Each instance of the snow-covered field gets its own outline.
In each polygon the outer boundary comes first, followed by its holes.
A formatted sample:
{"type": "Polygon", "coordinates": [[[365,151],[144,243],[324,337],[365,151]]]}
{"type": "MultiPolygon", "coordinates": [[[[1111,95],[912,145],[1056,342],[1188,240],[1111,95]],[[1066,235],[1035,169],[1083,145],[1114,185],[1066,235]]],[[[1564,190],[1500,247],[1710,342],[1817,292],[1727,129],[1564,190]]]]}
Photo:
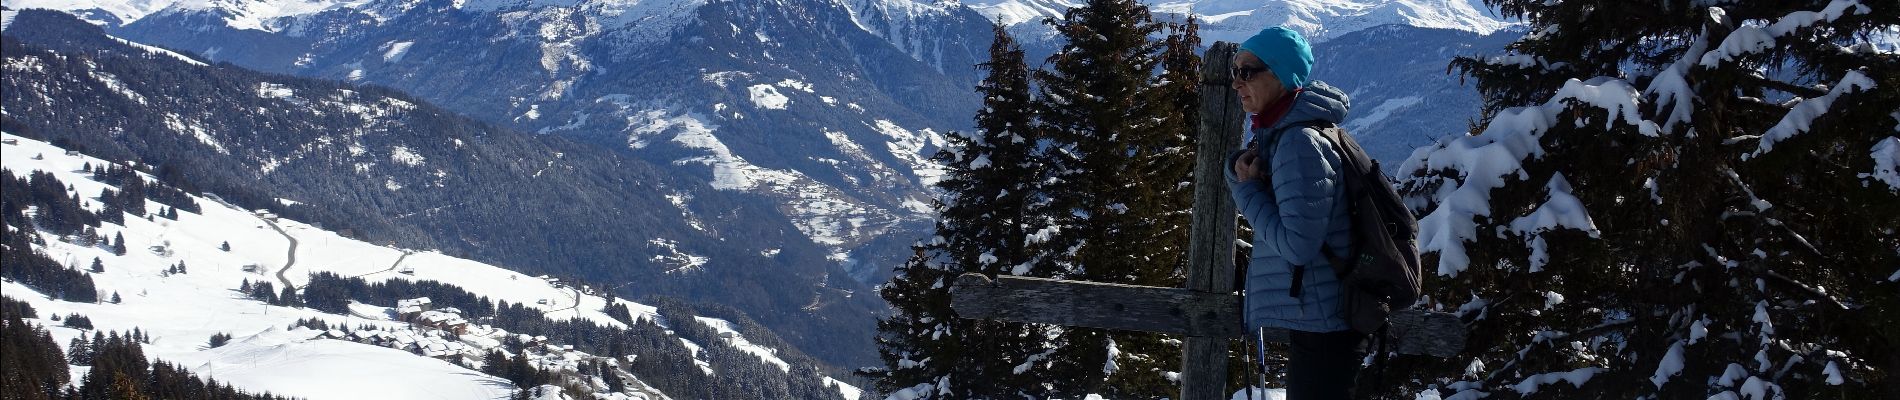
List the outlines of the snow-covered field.
{"type": "Polygon", "coordinates": [[[508,381],[432,358],[420,357],[404,351],[338,340],[307,339],[315,332],[303,329],[287,331],[274,327],[267,331],[236,340],[224,346],[202,352],[209,356],[202,362],[194,362],[194,371],[240,387],[268,388],[274,392],[319,398],[358,399],[385,398],[420,399],[489,399],[506,398],[514,387],[508,381]]]}
{"type": "MultiPolygon", "coordinates": [[[[143,330],[153,340],[143,348],[149,357],[175,363],[200,375],[256,392],[266,391],[311,399],[364,399],[368,398],[443,399],[507,398],[512,387],[504,380],[439,359],[353,341],[313,338],[322,332],[287,328],[299,319],[314,318],[352,328],[368,326],[430,341],[448,343],[406,323],[389,320],[387,305],[351,304],[351,315],[329,314],[310,309],[269,306],[236,291],[243,281],[272,283],[304,286],[313,272],[325,271],[375,282],[390,280],[434,280],[494,299],[545,310],[550,319],[581,318],[610,326],[625,326],[601,311],[611,302],[627,305],[634,318],[664,323],[654,307],[619,299],[587,294],[550,278],[529,276],[486,264],[432,252],[385,247],[347,238],[311,225],[238,208],[200,196],[201,214],[180,211],[179,220],[127,216],[125,226],[105,222],[98,230],[106,237],[123,234],[127,253],[121,257],[102,247],[80,246],[46,236],[43,251],[53,259],[82,269],[98,257],[106,272],[92,274],[103,300],[119,293],[122,304],[61,302],[15,282],[2,283],[6,296],[31,303],[61,346],[88,331],[62,327],[51,316],[86,315],[97,329],[111,331],[143,330]],[[225,347],[207,348],[208,338],[218,332],[235,337],[225,347]],[[167,275],[162,270],[184,262],[189,273],[167,275]],[[295,263],[286,268],[295,240],[295,263]],[[227,241],[231,251],[219,249],[227,241]]],[[[4,138],[18,143],[0,146],[0,158],[9,171],[21,177],[37,170],[51,172],[88,200],[109,186],[92,180],[82,167],[107,165],[104,160],[70,153],[44,142],[6,134],[4,138]]],[[[473,325],[456,345],[478,355],[495,346],[504,332],[473,325]]],[[[726,342],[778,365],[777,351],[753,345],[735,332],[726,342]]],[[[147,201],[149,215],[164,205],[147,201]]],[[[840,391],[850,394],[859,390],[840,383],[840,391]]],[[[569,351],[564,359],[587,356],[569,351]]]]}

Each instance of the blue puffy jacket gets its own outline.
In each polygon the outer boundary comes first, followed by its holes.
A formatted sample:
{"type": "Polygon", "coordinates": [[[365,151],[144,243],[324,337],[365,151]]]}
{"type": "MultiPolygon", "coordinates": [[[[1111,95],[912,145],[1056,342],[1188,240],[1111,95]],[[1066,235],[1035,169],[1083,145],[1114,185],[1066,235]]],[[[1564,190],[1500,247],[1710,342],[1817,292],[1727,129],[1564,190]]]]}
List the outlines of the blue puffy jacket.
{"type": "Polygon", "coordinates": [[[1340,285],[1332,266],[1321,253],[1321,244],[1331,247],[1335,254],[1349,254],[1351,229],[1341,181],[1341,161],[1332,144],[1310,125],[1322,121],[1340,124],[1348,112],[1348,96],[1323,82],[1312,82],[1296,97],[1289,113],[1272,126],[1253,130],[1254,140],[1260,143],[1260,159],[1269,167],[1271,187],[1258,179],[1239,183],[1230,167],[1240,153],[1230,154],[1226,176],[1238,208],[1254,229],[1249,269],[1244,284],[1245,296],[1244,317],[1248,328],[1273,327],[1310,332],[1332,332],[1351,329],[1344,317],[1340,285]],[[1305,265],[1300,297],[1290,297],[1294,265],[1305,265]]]}

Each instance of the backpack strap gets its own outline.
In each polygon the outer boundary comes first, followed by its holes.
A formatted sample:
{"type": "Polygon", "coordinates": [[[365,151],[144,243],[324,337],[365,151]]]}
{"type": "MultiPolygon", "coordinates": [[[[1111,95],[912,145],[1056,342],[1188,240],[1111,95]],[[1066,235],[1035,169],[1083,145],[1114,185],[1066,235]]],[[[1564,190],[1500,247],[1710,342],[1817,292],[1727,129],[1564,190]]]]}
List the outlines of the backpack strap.
{"type": "MultiPolygon", "coordinates": [[[[1329,122],[1312,125],[1320,133],[1319,137],[1328,143],[1340,160],[1338,167],[1342,187],[1340,201],[1350,201],[1360,195],[1362,182],[1358,181],[1360,170],[1358,161],[1348,148],[1344,142],[1350,139],[1342,128],[1329,122]]],[[[1320,252],[1334,268],[1335,274],[1342,278],[1348,275],[1354,266],[1350,261],[1353,257],[1350,253],[1345,255],[1335,254],[1331,248],[1322,242],[1320,252]]],[[[1348,225],[1353,216],[1349,204],[1348,225]]]]}

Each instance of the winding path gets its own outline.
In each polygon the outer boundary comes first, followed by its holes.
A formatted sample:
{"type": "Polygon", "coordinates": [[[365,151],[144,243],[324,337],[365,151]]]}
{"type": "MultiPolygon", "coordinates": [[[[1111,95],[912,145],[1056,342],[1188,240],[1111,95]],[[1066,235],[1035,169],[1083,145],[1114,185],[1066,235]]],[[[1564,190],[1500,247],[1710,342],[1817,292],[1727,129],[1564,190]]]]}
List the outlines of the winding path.
{"type": "Polygon", "coordinates": [[[273,229],[285,237],[289,242],[289,246],[287,262],[276,274],[285,289],[295,290],[294,285],[286,278],[285,273],[296,263],[296,251],[299,244],[298,240],[293,237],[286,232],[273,221],[267,219],[263,220],[273,229]]]}
{"type": "Polygon", "coordinates": [[[377,271],[356,275],[353,277],[361,277],[374,274],[396,270],[403,260],[409,255],[413,253],[413,251],[407,250],[401,250],[402,254],[392,263],[390,267],[384,270],[377,271]]]}
{"type": "Polygon", "coordinates": [[[570,288],[573,294],[572,299],[573,304],[565,308],[555,309],[544,312],[544,315],[548,315],[559,312],[575,309],[578,307],[581,294],[577,288],[570,288]]]}

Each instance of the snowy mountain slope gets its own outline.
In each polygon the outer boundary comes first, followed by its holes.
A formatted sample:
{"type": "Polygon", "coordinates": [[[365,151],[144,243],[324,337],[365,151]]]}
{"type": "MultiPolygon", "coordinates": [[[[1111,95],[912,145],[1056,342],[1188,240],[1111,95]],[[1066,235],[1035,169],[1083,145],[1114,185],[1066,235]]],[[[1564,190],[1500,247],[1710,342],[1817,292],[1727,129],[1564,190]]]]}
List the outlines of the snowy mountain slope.
{"type": "MultiPolygon", "coordinates": [[[[548,274],[609,286],[622,296],[663,295],[736,307],[806,352],[819,355],[832,365],[863,365],[878,299],[852,294],[869,288],[850,279],[828,246],[817,243],[800,228],[829,237],[874,236],[896,219],[871,215],[861,199],[847,204],[826,198],[846,191],[792,181],[784,203],[762,201],[749,191],[715,189],[695,176],[711,173],[712,150],[687,146],[714,143],[684,131],[656,132],[657,163],[553,135],[523,134],[457,117],[422,100],[382,88],[258,73],[226,65],[205,67],[151,54],[105,37],[93,26],[53,13],[25,11],[6,29],[8,69],[4,80],[8,117],[41,137],[70,141],[113,159],[137,159],[174,172],[247,208],[265,208],[357,238],[415,248],[432,248],[537,275],[548,274]],[[86,56],[37,50],[30,43],[86,56]],[[818,296],[825,307],[805,309],[818,296]]],[[[782,88],[794,107],[824,105],[802,90],[782,88]]],[[[786,170],[782,159],[734,157],[760,169],[786,170]]],[[[771,146],[716,138],[732,152],[771,146]]],[[[416,44],[403,59],[415,59],[428,50],[416,44]]]]}
{"type": "Polygon", "coordinates": [[[1487,35],[1455,30],[1388,25],[1345,34],[1332,40],[1314,45],[1316,59],[1313,77],[1348,91],[1352,108],[1342,126],[1355,136],[1370,156],[1386,165],[1398,165],[1418,147],[1432,144],[1437,136],[1468,131],[1470,122],[1476,119],[1483,103],[1476,88],[1463,83],[1459,76],[1447,73],[1446,67],[1455,56],[1501,54],[1503,46],[1518,36],[1509,30],[1487,35]]]}
{"type": "MultiPolygon", "coordinates": [[[[579,319],[610,327],[627,326],[603,311],[609,303],[628,306],[632,320],[668,324],[657,308],[617,298],[590,294],[589,290],[441,254],[378,246],[257,211],[236,209],[213,198],[195,197],[203,212],[182,214],[178,220],[127,217],[125,225],[106,223],[100,230],[123,236],[128,251],[123,257],[96,246],[80,246],[47,236],[39,249],[55,260],[101,259],[107,270],[91,274],[101,291],[123,295],[123,303],[73,303],[49,299],[18,283],[5,282],[7,296],[27,301],[47,315],[85,314],[101,330],[141,329],[154,339],[146,348],[153,357],[174,361],[199,374],[250,389],[310,398],[501,398],[509,395],[508,383],[455,364],[479,365],[484,348],[496,348],[509,333],[477,323],[458,339],[434,340],[430,329],[390,319],[392,305],[352,304],[350,315],[327,314],[306,308],[270,306],[246,297],[236,290],[241,281],[264,282],[284,278],[302,288],[314,272],[328,272],[372,281],[438,281],[495,299],[539,310],[550,320],[579,319]],[[403,351],[342,340],[314,338],[323,332],[284,327],[306,317],[361,331],[363,327],[466,348],[448,362],[403,351]],[[237,337],[224,347],[207,349],[203,341],[214,333],[230,333],[237,337]],[[190,267],[187,274],[168,274],[162,270],[182,262],[190,267]],[[230,243],[230,251],[219,250],[222,243],[230,243]],[[248,264],[264,267],[246,271],[248,264]]],[[[105,166],[106,160],[71,153],[42,141],[5,134],[8,142],[0,152],[6,168],[21,176],[36,170],[50,172],[82,194],[110,187],[79,171],[82,166],[105,166]]],[[[790,371],[776,350],[749,343],[722,319],[703,318],[698,321],[718,321],[730,346],[790,371]]],[[[575,361],[600,359],[569,350],[544,354],[543,367],[573,369],[575,361]]],[[[646,389],[634,398],[666,398],[637,379],[630,386],[646,389]]],[[[52,328],[61,344],[82,333],[67,328],[52,328]]],[[[157,203],[147,203],[154,214],[162,207],[157,203]]],[[[842,394],[857,390],[837,384],[842,394]]],[[[814,376],[808,378],[829,383],[834,379],[814,376]]]]}
{"type": "MultiPolygon", "coordinates": [[[[304,340],[290,340],[283,328],[301,318],[340,318],[308,310],[266,306],[237,294],[232,283],[246,279],[260,282],[271,278],[262,272],[243,272],[243,265],[281,265],[286,259],[289,241],[264,227],[265,221],[248,212],[219,206],[207,199],[199,200],[205,212],[176,221],[127,218],[127,226],[113,230],[126,235],[127,247],[135,249],[120,257],[100,248],[49,240],[42,250],[55,260],[104,260],[108,270],[92,275],[101,290],[123,295],[124,303],[85,304],[49,300],[29,288],[11,282],[4,284],[7,295],[30,303],[47,315],[87,315],[100,330],[129,331],[136,326],[155,338],[145,349],[153,357],[174,361],[205,377],[229,381],[226,375],[256,374],[244,368],[215,369],[231,362],[219,350],[205,350],[205,339],[218,332],[237,335],[240,344],[259,334],[257,346],[270,341],[275,355],[304,354],[311,345],[326,354],[347,354],[364,368],[386,363],[413,366],[402,373],[355,376],[351,386],[404,398],[430,398],[433,386],[447,389],[451,393],[478,394],[483,398],[505,398],[507,390],[493,388],[495,380],[447,363],[366,345],[315,344],[304,340]],[[161,276],[160,269],[183,261],[191,273],[161,276]],[[169,257],[147,250],[149,246],[165,246],[174,255],[169,257]],[[231,242],[232,252],[218,251],[221,242],[231,242]]],[[[106,165],[103,160],[82,156],[67,156],[64,150],[45,143],[8,134],[3,137],[18,144],[5,145],[0,156],[11,171],[49,171],[82,192],[95,192],[106,187],[77,172],[81,164],[106,165]]],[[[355,398],[314,393],[276,384],[294,384],[300,380],[281,375],[274,380],[233,381],[248,390],[271,391],[309,398],[355,398]]],[[[84,332],[61,327],[51,329],[62,345],[84,332]]],[[[397,324],[386,321],[355,319],[348,324],[393,327],[397,324]]],[[[327,381],[332,385],[346,381],[327,381]]]]}
{"type": "MultiPolygon", "coordinates": [[[[398,88],[470,115],[528,131],[561,135],[624,151],[725,190],[746,193],[781,214],[813,243],[824,246],[836,265],[888,265],[873,258],[889,249],[867,248],[884,232],[921,230],[936,167],[927,160],[940,133],[968,125],[968,111],[975,107],[973,66],[987,46],[987,23],[975,12],[954,5],[906,1],[745,1],[731,2],[507,1],[436,3],[392,0],[269,21],[263,30],[242,28],[211,11],[159,13],[122,29],[129,38],[192,50],[212,59],[269,71],[379,84],[398,88]]],[[[871,280],[876,271],[858,268],[852,275],[871,280]]],[[[704,220],[708,233],[730,229],[704,220]]],[[[679,199],[704,198],[681,192],[679,199]]]]}

